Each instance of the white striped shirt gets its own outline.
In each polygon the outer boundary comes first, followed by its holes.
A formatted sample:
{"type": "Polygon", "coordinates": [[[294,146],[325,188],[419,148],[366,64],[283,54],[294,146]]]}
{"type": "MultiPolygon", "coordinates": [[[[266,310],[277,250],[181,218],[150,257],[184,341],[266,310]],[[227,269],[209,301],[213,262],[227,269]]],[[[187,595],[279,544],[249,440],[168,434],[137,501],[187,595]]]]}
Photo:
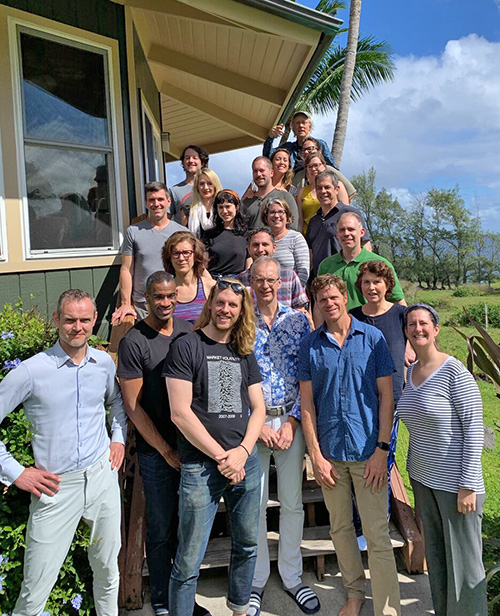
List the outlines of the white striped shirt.
{"type": "Polygon", "coordinates": [[[481,464],[481,458],[484,436],[481,395],[473,377],[458,359],[450,357],[419,386],[414,385],[412,379],[412,365],[408,370],[407,383],[397,407],[398,414],[407,427],[410,435],[407,467],[410,477],[431,488],[456,493],[461,488],[473,490],[478,493],[485,493],[481,464]]]}

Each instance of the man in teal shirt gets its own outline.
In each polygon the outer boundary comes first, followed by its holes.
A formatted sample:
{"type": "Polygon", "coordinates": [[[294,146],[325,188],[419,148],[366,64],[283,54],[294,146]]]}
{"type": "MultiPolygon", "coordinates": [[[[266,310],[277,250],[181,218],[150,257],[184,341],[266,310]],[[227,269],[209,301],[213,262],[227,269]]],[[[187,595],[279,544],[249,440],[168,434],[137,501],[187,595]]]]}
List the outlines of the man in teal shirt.
{"type": "Polygon", "coordinates": [[[347,310],[365,304],[366,300],[360,290],[356,288],[355,284],[359,271],[360,265],[365,262],[375,260],[381,260],[391,267],[395,276],[396,283],[389,301],[407,306],[404,294],[392,264],[384,258],[362,247],[362,242],[365,232],[361,218],[355,212],[346,212],[339,217],[337,225],[337,237],[342,248],[341,252],[328,257],[321,262],[318,271],[318,275],[330,273],[335,274],[344,280],[347,287],[348,299],[347,310]]]}

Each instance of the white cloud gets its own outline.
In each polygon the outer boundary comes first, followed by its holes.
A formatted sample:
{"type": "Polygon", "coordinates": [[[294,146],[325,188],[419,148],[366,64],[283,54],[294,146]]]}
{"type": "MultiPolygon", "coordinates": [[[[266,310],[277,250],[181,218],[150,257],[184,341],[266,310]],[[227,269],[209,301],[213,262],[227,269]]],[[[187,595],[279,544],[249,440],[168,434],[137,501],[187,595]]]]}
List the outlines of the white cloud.
{"type": "MultiPolygon", "coordinates": [[[[440,56],[418,57],[413,56],[397,57],[394,81],[377,87],[355,104],[351,104],[347,137],[342,163],[342,171],[349,176],[374,167],[377,173],[377,187],[384,186],[405,203],[409,194],[424,192],[433,186],[449,188],[458,183],[466,201],[472,205],[474,196],[480,195],[479,204],[486,227],[489,214],[496,228],[500,228],[500,217],[491,215],[500,203],[500,71],[500,43],[490,42],[474,33],[458,40],[449,41],[440,56]]],[[[242,191],[249,184],[251,159],[261,151],[256,147],[211,157],[211,165],[221,176],[223,185],[242,191]]],[[[336,114],[315,118],[314,134],[331,143],[336,114]]],[[[173,165],[169,165],[169,183],[174,177],[170,172],[173,165]]],[[[184,176],[180,173],[176,182],[184,176]]]]}

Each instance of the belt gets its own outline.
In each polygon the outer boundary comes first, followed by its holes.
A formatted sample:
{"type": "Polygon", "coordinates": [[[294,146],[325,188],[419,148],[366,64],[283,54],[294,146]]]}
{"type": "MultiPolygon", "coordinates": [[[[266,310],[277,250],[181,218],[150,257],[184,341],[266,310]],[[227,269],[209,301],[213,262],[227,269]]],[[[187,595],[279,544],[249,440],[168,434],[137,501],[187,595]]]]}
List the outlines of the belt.
{"type": "Polygon", "coordinates": [[[281,416],[287,414],[293,407],[296,402],[292,401],[284,405],[272,406],[266,406],[266,415],[271,416],[281,416]]]}

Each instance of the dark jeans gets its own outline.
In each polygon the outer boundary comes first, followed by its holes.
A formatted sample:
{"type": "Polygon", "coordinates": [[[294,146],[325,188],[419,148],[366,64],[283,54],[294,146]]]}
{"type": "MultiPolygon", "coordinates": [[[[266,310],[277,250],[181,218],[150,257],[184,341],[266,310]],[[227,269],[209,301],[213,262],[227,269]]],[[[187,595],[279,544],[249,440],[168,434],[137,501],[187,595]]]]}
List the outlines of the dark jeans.
{"type": "Polygon", "coordinates": [[[182,464],[179,498],[179,528],[178,537],[179,543],[170,582],[170,616],[185,616],[192,613],[195,599],[196,586],[201,564],[204,556],[221,496],[224,498],[229,517],[231,534],[231,555],[228,585],[228,608],[245,615],[247,611],[256,561],[259,523],[260,485],[260,470],[257,452],[255,447],[245,466],[246,476],[240,483],[233,485],[217,469],[217,462],[208,459],[203,462],[182,464]]]}
{"type": "Polygon", "coordinates": [[[168,595],[168,590],[173,561],[176,552],[178,519],[177,515],[178,505],[178,491],[180,479],[180,473],[169,465],[158,451],[150,453],[144,453],[138,452],[139,466],[143,482],[146,505],[146,554],[149,572],[151,595],[151,602],[154,612],[160,614],[167,613],[169,604],[168,595]]]}

